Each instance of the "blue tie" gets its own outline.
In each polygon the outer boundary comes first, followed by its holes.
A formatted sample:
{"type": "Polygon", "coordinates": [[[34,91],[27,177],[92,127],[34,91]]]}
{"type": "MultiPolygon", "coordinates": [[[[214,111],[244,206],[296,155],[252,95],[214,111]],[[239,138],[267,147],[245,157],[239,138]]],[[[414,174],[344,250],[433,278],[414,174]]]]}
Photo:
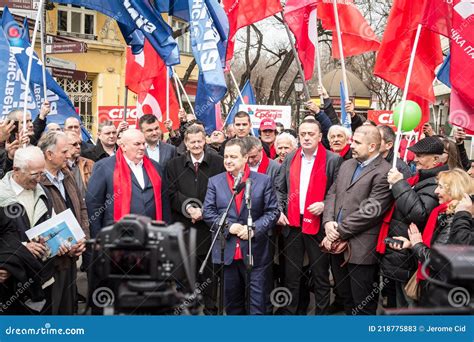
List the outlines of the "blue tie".
{"type": "Polygon", "coordinates": [[[361,173],[363,169],[362,163],[359,163],[356,169],[355,170],[351,180],[351,184],[352,183],[356,180],[357,180],[361,173]]]}
{"type": "MultiPolygon", "coordinates": [[[[360,175],[363,169],[362,163],[358,163],[358,165],[354,172],[353,177],[352,175],[351,183],[353,183],[360,175]]],[[[342,222],[342,208],[341,208],[338,213],[336,220],[339,224],[342,222]]]]}

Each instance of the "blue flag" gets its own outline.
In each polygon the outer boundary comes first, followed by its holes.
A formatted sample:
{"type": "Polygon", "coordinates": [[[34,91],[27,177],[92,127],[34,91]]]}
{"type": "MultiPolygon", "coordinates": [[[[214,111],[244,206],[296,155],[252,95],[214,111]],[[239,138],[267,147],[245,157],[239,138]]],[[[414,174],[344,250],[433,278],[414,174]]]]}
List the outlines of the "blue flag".
{"type": "Polygon", "coordinates": [[[28,19],[26,16],[23,23],[22,36],[21,38],[29,43],[31,43],[31,42],[29,34],[29,30],[28,19]]]}
{"type": "MultiPolygon", "coordinates": [[[[23,108],[26,85],[26,77],[29,53],[33,53],[30,86],[27,107],[31,114],[33,119],[38,115],[42,104],[45,100],[44,97],[42,71],[42,63],[27,41],[22,38],[27,36],[23,34],[21,29],[8,10],[9,9],[5,7],[2,17],[0,29],[0,60],[9,62],[7,63],[0,63],[0,92],[3,96],[0,106],[2,118],[14,109],[23,108]]],[[[48,123],[54,122],[62,125],[67,117],[73,116],[81,120],[69,98],[62,88],[57,84],[49,73],[46,73],[47,88],[47,99],[50,103],[51,111],[47,118],[48,123]]]]}
{"type": "Polygon", "coordinates": [[[204,124],[208,133],[212,132],[216,127],[214,106],[223,98],[227,91],[224,73],[225,59],[229,29],[228,19],[221,5],[215,0],[206,0],[202,1],[188,0],[189,7],[191,39],[192,48],[195,59],[199,67],[198,90],[195,103],[197,116],[204,124]]]}
{"type": "Polygon", "coordinates": [[[344,87],[342,82],[340,82],[340,87],[341,107],[341,125],[350,130],[351,132],[351,119],[350,115],[347,114],[345,107],[346,101],[344,87]]]}
{"type": "Polygon", "coordinates": [[[439,70],[437,74],[437,79],[448,87],[451,88],[450,75],[450,54],[448,54],[439,70]]]}
{"type": "Polygon", "coordinates": [[[179,64],[180,62],[178,45],[172,36],[172,30],[163,19],[159,11],[162,7],[161,5],[155,8],[149,0],[55,0],[56,3],[77,5],[101,12],[117,21],[127,44],[132,45],[134,53],[140,53],[143,46],[141,48],[137,46],[137,40],[142,35],[148,39],[153,47],[168,66],[179,64]]]}
{"type": "MultiPolygon", "coordinates": [[[[255,95],[252,88],[249,80],[248,79],[241,91],[242,96],[244,100],[245,104],[256,104],[256,100],[255,95]]],[[[241,100],[240,96],[238,96],[227,116],[224,124],[225,126],[231,124],[233,122],[235,114],[239,111],[239,107],[243,104],[241,100]]]]}

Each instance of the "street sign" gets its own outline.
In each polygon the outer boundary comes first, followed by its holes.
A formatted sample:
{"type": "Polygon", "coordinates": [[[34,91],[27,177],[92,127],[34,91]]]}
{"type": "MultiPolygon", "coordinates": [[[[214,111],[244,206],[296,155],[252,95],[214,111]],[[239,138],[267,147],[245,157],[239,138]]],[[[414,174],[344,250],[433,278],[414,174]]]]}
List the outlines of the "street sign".
{"type": "Polygon", "coordinates": [[[72,70],[68,69],[51,67],[47,67],[47,69],[53,77],[63,78],[77,80],[83,81],[87,80],[88,76],[88,73],[84,71],[72,70]]]}
{"type": "Polygon", "coordinates": [[[34,10],[38,8],[39,0],[0,0],[0,7],[8,6],[9,8],[27,10],[34,10]]]}
{"type": "Polygon", "coordinates": [[[54,44],[46,44],[45,49],[46,47],[46,54],[54,54],[75,53],[83,53],[87,52],[87,44],[85,43],[79,42],[63,43],[57,42],[52,43],[54,44]]]}
{"type": "Polygon", "coordinates": [[[46,66],[60,68],[72,70],[76,70],[76,65],[74,62],[62,59],[61,59],[48,56],[46,58],[46,66]]]}

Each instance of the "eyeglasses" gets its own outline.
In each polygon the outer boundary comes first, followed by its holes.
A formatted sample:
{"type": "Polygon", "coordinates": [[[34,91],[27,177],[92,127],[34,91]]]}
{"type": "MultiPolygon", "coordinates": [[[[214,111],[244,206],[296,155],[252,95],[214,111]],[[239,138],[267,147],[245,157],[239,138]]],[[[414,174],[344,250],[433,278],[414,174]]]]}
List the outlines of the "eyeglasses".
{"type": "Polygon", "coordinates": [[[42,171],[43,172],[29,173],[29,176],[32,178],[44,178],[46,176],[46,172],[42,171]]]}

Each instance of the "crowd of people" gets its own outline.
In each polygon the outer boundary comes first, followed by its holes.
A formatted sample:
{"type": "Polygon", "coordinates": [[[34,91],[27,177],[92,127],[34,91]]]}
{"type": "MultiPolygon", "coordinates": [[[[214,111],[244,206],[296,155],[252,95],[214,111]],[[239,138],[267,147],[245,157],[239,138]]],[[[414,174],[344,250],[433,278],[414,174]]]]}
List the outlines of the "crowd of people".
{"type": "MultiPolygon", "coordinates": [[[[269,117],[261,121],[258,138],[253,136],[250,115],[239,111],[229,126],[207,135],[203,123],[180,109],[178,130],[169,119],[164,124],[169,132],[163,132],[156,116],[150,114],[140,117],[135,130],[123,122],[117,126],[109,120],[99,123],[96,144],[82,140],[80,120],[70,117],[62,125],[46,124],[49,107],[45,102],[37,119],[26,118],[27,127],[23,127],[23,110],[12,111],[0,125],[0,313],[5,314],[76,314],[78,306],[77,273],[89,271],[94,262],[84,242],[128,214],[137,214],[168,223],[180,222],[197,233],[196,249],[191,251],[200,266],[208,252],[215,229],[231,198],[236,182],[251,181],[251,213],[254,225],[247,228],[248,210],[243,191],[237,194],[228,216],[224,233],[224,294],[218,294],[218,281],[221,259],[219,240],[201,279],[211,280],[202,291],[203,314],[218,313],[219,296],[223,295],[226,314],[324,315],[339,312],[349,315],[375,315],[383,308],[449,307],[449,285],[452,280],[447,269],[435,269],[428,263],[434,246],[441,244],[474,245],[472,224],[474,184],[474,162],[469,160],[464,145],[465,133],[457,128],[452,138],[435,134],[429,123],[425,124],[419,141],[399,151],[394,150],[396,135],[390,126],[377,126],[356,112],[349,101],[346,108],[352,119],[351,129],[342,126],[330,99],[325,93],[322,108],[311,102],[306,103],[307,114],[296,129],[285,128],[269,117]],[[86,236],[74,245],[63,245],[56,256],[45,257],[47,247],[44,239],[29,240],[25,232],[67,209],[71,210],[86,236]],[[249,240],[252,241],[253,266],[249,276],[247,271],[249,240]],[[282,288],[289,297],[283,305],[272,298],[282,288]]],[[[466,284],[467,291],[472,291],[472,284],[466,284]]]]}

